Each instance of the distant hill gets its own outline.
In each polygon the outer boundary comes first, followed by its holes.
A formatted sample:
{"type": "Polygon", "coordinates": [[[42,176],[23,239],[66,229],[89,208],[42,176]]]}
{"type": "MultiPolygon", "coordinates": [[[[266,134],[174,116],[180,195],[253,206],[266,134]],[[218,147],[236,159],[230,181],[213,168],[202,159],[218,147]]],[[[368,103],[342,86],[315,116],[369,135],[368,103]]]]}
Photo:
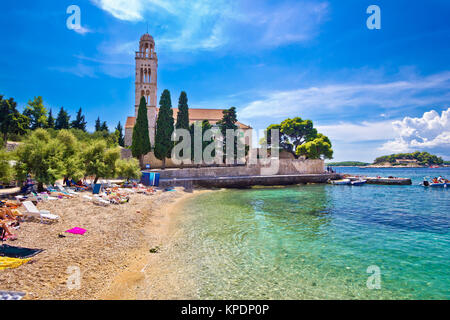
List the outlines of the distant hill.
{"type": "Polygon", "coordinates": [[[417,151],[413,153],[406,153],[394,154],[386,156],[379,157],[374,161],[374,165],[383,164],[387,163],[393,165],[402,166],[407,165],[411,166],[414,165],[419,166],[442,165],[444,162],[442,158],[438,157],[427,152],[421,152],[417,151]]]}
{"type": "Polygon", "coordinates": [[[344,161],[342,162],[336,162],[326,163],[327,166],[366,166],[370,164],[368,163],[356,161],[344,161]]]}

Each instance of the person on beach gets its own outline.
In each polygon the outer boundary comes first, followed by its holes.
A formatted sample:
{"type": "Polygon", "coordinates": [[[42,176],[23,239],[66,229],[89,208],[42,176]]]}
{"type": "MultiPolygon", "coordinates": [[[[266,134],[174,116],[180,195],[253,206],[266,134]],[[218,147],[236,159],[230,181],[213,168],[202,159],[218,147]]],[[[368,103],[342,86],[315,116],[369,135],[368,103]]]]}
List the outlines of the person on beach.
{"type": "Polygon", "coordinates": [[[12,233],[10,229],[10,226],[19,226],[18,215],[15,211],[14,213],[8,208],[0,208],[0,229],[2,229],[2,235],[4,239],[16,240],[17,236],[12,233]]]}

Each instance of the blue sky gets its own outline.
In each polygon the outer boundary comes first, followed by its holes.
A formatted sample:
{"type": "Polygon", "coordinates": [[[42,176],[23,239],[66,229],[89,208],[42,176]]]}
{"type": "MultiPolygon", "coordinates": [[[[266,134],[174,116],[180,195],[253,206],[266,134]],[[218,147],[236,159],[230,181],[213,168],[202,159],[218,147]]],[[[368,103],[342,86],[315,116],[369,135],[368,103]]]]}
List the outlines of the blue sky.
{"type": "Polygon", "coordinates": [[[268,1],[254,0],[106,0],[36,1],[2,2],[0,25],[0,92],[8,97],[14,97],[22,109],[33,96],[43,96],[45,105],[56,112],[62,105],[73,114],[82,106],[91,130],[98,115],[112,127],[134,113],[134,56],[140,36],[147,31],[154,36],[159,59],[158,80],[158,96],[164,88],[170,89],[174,106],[182,89],[188,93],[190,107],[219,108],[237,107],[239,120],[260,129],[289,117],[298,116],[313,120],[319,130],[330,137],[334,145],[336,160],[356,160],[371,161],[377,156],[394,152],[422,150],[434,152],[450,160],[450,4],[447,0],[419,1],[349,0],[345,1],[327,0],[268,1]],[[67,7],[73,4],[80,6],[82,29],[77,32],[66,27],[67,7]],[[374,4],[381,8],[381,30],[369,30],[366,25],[368,6],[374,4]]]}

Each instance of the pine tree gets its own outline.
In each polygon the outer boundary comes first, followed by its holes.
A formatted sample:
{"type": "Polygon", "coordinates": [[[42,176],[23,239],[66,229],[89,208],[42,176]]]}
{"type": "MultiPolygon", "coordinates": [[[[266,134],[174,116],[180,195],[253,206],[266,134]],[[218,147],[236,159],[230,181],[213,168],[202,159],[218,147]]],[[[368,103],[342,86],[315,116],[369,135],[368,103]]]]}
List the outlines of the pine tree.
{"type": "Polygon", "coordinates": [[[56,119],[55,125],[55,129],[58,130],[65,129],[69,129],[70,125],[70,116],[69,116],[67,111],[62,107],[61,108],[56,119]]]}
{"type": "Polygon", "coordinates": [[[30,119],[22,114],[17,110],[17,104],[13,98],[3,99],[3,95],[0,95],[0,133],[2,134],[3,146],[6,147],[7,143],[8,134],[18,134],[20,135],[25,134],[29,126],[30,119]]]}
{"type": "Polygon", "coordinates": [[[76,119],[73,122],[72,120],[71,126],[72,128],[81,130],[85,132],[86,132],[86,128],[87,122],[85,121],[85,117],[86,116],[82,115],[82,110],[81,107],[77,113],[76,119]]]}
{"type": "Polygon", "coordinates": [[[165,170],[165,162],[166,158],[170,158],[173,145],[171,138],[174,130],[174,122],[172,106],[171,101],[170,92],[166,89],[162,94],[160,101],[160,107],[158,116],[157,121],[157,127],[155,141],[155,157],[162,161],[162,169],[165,170]]]}
{"type": "Polygon", "coordinates": [[[99,116],[95,123],[95,132],[101,131],[101,122],[99,116]]]}
{"type": "Polygon", "coordinates": [[[144,97],[142,97],[140,103],[137,116],[136,123],[133,129],[132,142],[131,149],[133,157],[138,157],[141,168],[143,167],[143,157],[151,151],[151,147],[148,128],[148,122],[146,101],[144,97]]]}
{"type": "Polygon", "coordinates": [[[49,114],[47,120],[47,124],[46,128],[49,128],[54,129],[55,127],[55,119],[53,117],[52,113],[52,109],[50,109],[49,114]]]}
{"type": "Polygon", "coordinates": [[[47,110],[44,106],[42,97],[40,95],[39,97],[35,97],[33,101],[30,100],[23,113],[27,117],[30,119],[30,129],[34,130],[38,128],[45,128],[47,123],[47,110]]]}
{"type": "Polygon", "coordinates": [[[119,146],[124,147],[125,145],[125,143],[123,134],[123,130],[120,120],[119,122],[116,128],[115,128],[118,133],[118,142],[119,146]]]}
{"type": "Polygon", "coordinates": [[[109,132],[109,129],[107,125],[106,121],[104,121],[101,126],[100,129],[100,131],[109,132]]]}
{"type": "MultiPolygon", "coordinates": [[[[186,92],[182,91],[180,95],[178,105],[178,112],[177,116],[176,129],[184,129],[189,131],[190,128],[189,123],[189,113],[188,100],[186,92]]],[[[176,144],[182,143],[183,139],[181,136],[176,144]]],[[[180,151],[180,155],[183,159],[183,151],[180,151]]],[[[193,146],[193,144],[191,140],[191,149],[193,146]]]]}

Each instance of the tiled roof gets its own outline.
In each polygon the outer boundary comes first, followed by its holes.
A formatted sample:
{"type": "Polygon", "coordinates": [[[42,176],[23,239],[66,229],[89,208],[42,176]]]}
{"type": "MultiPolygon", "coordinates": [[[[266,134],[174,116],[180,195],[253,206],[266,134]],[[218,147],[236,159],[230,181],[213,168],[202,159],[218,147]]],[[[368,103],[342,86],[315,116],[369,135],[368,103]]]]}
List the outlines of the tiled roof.
{"type": "MultiPolygon", "coordinates": [[[[189,109],[189,120],[191,124],[198,121],[208,120],[211,124],[215,124],[222,119],[224,109],[204,109],[199,108],[195,109],[189,109]]],[[[136,117],[128,117],[126,123],[125,128],[133,128],[136,121],[136,117]]],[[[240,129],[250,129],[251,127],[240,122],[236,122],[240,129]]],[[[178,112],[178,108],[172,108],[175,120],[175,122],[178,112]]],[[[159,112],[159,108],[157,108],[157,112],[159,112]]]]}

